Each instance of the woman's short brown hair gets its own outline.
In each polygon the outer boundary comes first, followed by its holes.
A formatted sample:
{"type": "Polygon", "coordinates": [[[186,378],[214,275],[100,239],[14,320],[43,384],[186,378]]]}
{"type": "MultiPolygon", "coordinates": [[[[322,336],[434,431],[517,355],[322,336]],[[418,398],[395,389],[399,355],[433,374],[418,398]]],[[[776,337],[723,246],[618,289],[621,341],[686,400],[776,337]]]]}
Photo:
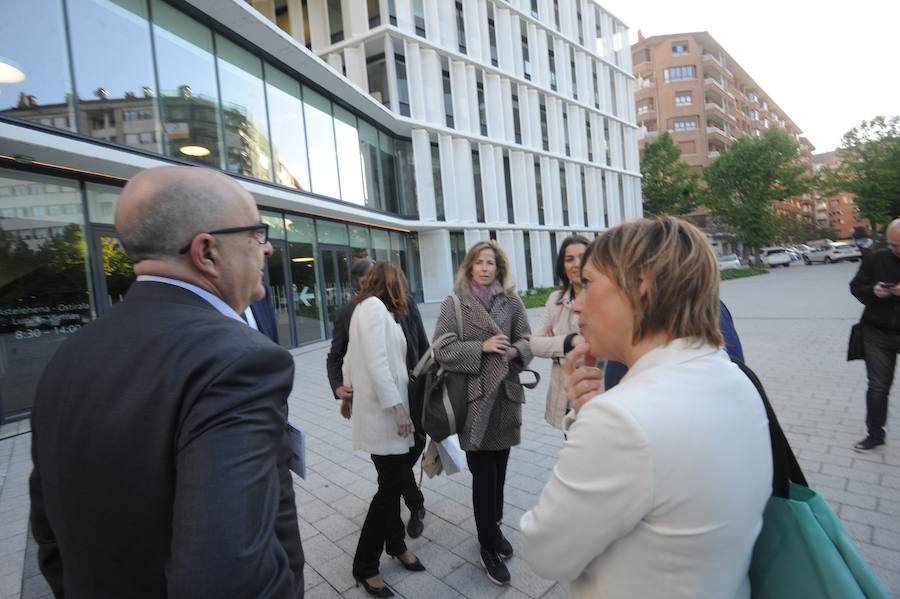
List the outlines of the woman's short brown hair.
{"type": "Polygon", "coordinates": [[[719,269],[712,247],[702,232],[688,222],[670,216],[662,216],[652,220],[644,219],[630,221],[612,228],[594,240],[585,252],[582,266],[588,263],[611,279],[628,297],[634,313],[633,344],[652,334],[663,333],[671,340],[685,337],[699,339],[718,347],[724,345],[719,325],[719,269]],[[640,288],[642,281],[646,287],[643,295],[640,288]]]}
{"type": "Polygon", "coordinates": [[[499,243],[494,240],[476,242],[468,251],[457,272],[454,287],[454,293],[460,297],[471,294],[472,268],[480,252],[487,249],[493,250],[495,256],[497,271],[496,280],[500,282],[506,294],[515,294],[515,289],[510,271],[509,260],[499,243]]]}
{"type": "Polygon", "coordinates": [[[406,316],[409,308],[407,297],[407,281],[402,269],[388,262],[378,261],[361,281],[361,288],[353,302],[358,304],[370,297],[376,297],[381,300],[398,321],[406,316]]]}

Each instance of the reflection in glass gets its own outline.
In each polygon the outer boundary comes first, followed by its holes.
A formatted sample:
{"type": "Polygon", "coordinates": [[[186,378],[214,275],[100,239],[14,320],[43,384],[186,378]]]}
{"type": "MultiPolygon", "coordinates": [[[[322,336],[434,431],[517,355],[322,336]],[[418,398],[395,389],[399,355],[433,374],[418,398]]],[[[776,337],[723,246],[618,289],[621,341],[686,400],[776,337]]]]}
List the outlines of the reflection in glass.
{"type": "Polygon", "coordinates": [[[353,261],[362,258],[368,258],[370,255],[370,246],[369,231],[367,227],[350,225],[349,227],[351,255],[353,261]]]}
{"type": "Polygon", "coordinates": [[[319,260],[323,284],[325,307],[330,330],[332,329],[336,316],[337,311],[352,300],[353,294],[350,278],[350,253],[346,247],[320,246],[319,260]]]}
{"type": "Polygon", "coordinates": [[[379,175],[379,168],[378,131],[371,125],[361,119],[358,121],[359,127],[359,137],[360,143],[359,150],[361,157],[363,169],[364,183],[365,205],[375,209],[383,209],[384,205],[379,175]]]}
{"type": "Polygon", "coordinates": [[[334,109],[334,120],[338,165],[340,176],[341,197],[346,202],[363,205],[365,198],[361,167],[360,141],[356,126],[357,120],[355,115],[335,104],[334,109]]]}
{"type": "Polygon", "coordinates": [[[391,256],[391,262],[406,272],[406,263],[408,252],[405,234],[397,232],[390,232],[391,256]]]}
{"type": "Polygon", "coordinates": [[[398,188],[400,197],[400,215],[417,217],[418,213],[417,198],[415,188],[415,175],[414,156],[411,142],[397,139],[394,144],[397,158],[396,165],[397,163],[398,188]]]}
{"type": "Polygon", "coordinates": [[[75,3],[68,3],[69,26],[73,51],[74,72],[79,102],[79,131],[88,136],[157,153],[161,151],[160,121],[157,109],[149,27],[146,0],[85,0],[75,3]]]}
{"type": "Polygon", "coordinates": [[[26,2],[4,2],[0,22],[0,41],[3,57],[13,62],[24,74],[24,80],[14,83],[0,83],[0,114],[34,122],[61,129],[74,130],[73,108],[71,102],[71,84],[62,9],[60,0],[30,0],[26,2]]]}
{"type": "Polygon", "coordinates": [[[345,223],[323,220],[317,220],[316,225],[318,242],[323,243],[337,245],[349,245],[349,240],[347,226],[345,223]]]}
{"type": "Polygon", "coordinates": [[[408,278],[410,292],[416,295],[421,300],[422,286],[422,280],[420,262],[420,253],[418,235],[414,233],[409,233],[407,237],[409,249],[409,256],[406,267],[407,278],[408,278]]]}
{"type": "Polygon", "coordinates": [[[373,98],[390,109],[390,100],[385,58],[383,53],[367,58],[367,72],[369,93],[373,98]]]}
{"type": "Polygon", "coordinates": [[[399,199],[395,176],[395,161],[394,140],[389,136],[379,132],[380,147],[381,173],[383,179],[383,183],[385,202],[385,209],[390,212],[399,213],[399,199]]]}
{"type": "Polygon", "coordinates": [[[232,42],[217,34],[216,39],[217,60],[224,124],[225,168],[233,172],[262,179],[271,180],[268,133],[262,75],[261,61],[250,53],[232,42]]]}
{"type": "Polygon", "coordinates": [[[288,238],[288,248],[290,260],[291,290],[294,308],[296,337],[297,343],[301,344],[322,338],[323,330],[318,303],[314,247],[315,230],[313,220],[288,214],[285,220],[288,238]]]}
{"type": "Polygon", "coordinates": [[[90,222],[101,224],[108,224],[113,225],[116,205],[121,194],[122,188],[117,186],[106,185],[89,182],[86,185],[88,204],[88,211],[90,222]]]}
{"type": "Polygon", "coordinates": [[[133,264],[124,249],[119,238],[113,235],[97,235],[98,243],[94,246],[99,249],[104,275],[106,290],[106,308],[122,301],[131,285],[135,280],[136,276],[133,270],[133,264]]]}
{"type": "Polygon", "coordinates": [[[261,221],[269,225],[269,241],[273,249],[271,254],[266,258],[267,284],[269,299],[274,309],[279,342],[283,347],[293,347],[292,334],[290,319],[292,299],[286,279],[286,259],[287,255],[286,234],[284,219],[281,213],[260,211],[261,221]]]}
{"type": "Polygon", "coordinates": [[[335,149],[334,127],[331,112],[331,102],[321,95],[309,88],[304,86],[303,95],[307,137],[309,145],[309,160],[312,179],[312,188],[315,193],[335,198],[341,198],[335,149]]]}
{"type": "Polygon", "coordinates": [[[161,0],[152,0],[154,42],[160,87],[160,99],[167,155],[220,169],[222,152],[219,134],[220,117],[212,34],[209,28],[180,12],[161,0]],[[190,152],[190,148],[201,148],[209,151],[204,156],[202,152],[190,152]]]}
{"type": "Polygon", "coordinates": [[[266,89],[268,102],[276,183],[300,189],[306,191],[310,191],[310,183],[307,158],[307,151],[300,85],[296,80],[265,63],[266,89]]]}
{"type": "Polygon", "coordinates": [[[81,194],[77,184],[64,179],[0,169],[0,396],[3,400],[3,418],[30,410],[39,376],[61,342],[91,319],[91,302],[81,194]]]}
{"type": "Polygon", "coordinates": [[[378,261],[390,261],[390,236],[388,231],[377,229],[371,229],[372,243],[374,259],[378,261]]]}

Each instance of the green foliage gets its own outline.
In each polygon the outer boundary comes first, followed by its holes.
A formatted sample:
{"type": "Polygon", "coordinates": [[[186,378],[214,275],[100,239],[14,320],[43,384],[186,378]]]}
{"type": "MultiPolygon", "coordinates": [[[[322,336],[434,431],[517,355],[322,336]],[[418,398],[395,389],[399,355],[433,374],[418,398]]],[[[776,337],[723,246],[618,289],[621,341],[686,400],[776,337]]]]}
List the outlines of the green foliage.
{"type": "Polygon", "coordinates": [[[805,176],[806,168],[798,162],[798,144],[780,129],[768,129],[762,138],[745,137],[737,140],[713,163],[705,169],[704,176],[707,186],[707,196],[705,202],[712,214],[734,230],[737,238],[746,244],[757,247],[769,244],[780,233],[779,222],[773,210],[773,202],[803,194],[809,187],[809,181],[805,176]]]}
{"type": "Polygon", "coordinates": [[[674,215],[686,214],[695,208],[699,201],[700,187],[700,178],[698,174],[690,172],[690,166],[681,160],[681,152],[668,132],[664,132],[656,141],[644,145],[641,163],[643,205],[644,213],[649,216],[665,214],[674,215]]]}
{"type": "Polygon", "coordinates": [[[528,290],[528,293],[520,293],[524,304],[526,308],[530,308],[543,307],[550,295],[552,293],[558,289],[557,287],[546,287],[528,290]]]}
{"type": "Polygon", "coordinates": [[[749,268],[737,270],[738,269],[720,271],[722,281],[733,279],[750,277],[762,274],[766,274],[769,272],[769,268],[767,264],[764,263],[751,266],[749,268]]]}
{"type": "Polygon", "coordinates": [[[879,116],[869,121],[865,121],[845,134],[838,152],[841,162],[838,166],[823,171],[821,179],[822,190],[828,195],[843,192],[853,193],[862,217],[868,219],[874,225],[886,225],[894,218],[900,217],[900,116],[887,117],[879,116]]]}

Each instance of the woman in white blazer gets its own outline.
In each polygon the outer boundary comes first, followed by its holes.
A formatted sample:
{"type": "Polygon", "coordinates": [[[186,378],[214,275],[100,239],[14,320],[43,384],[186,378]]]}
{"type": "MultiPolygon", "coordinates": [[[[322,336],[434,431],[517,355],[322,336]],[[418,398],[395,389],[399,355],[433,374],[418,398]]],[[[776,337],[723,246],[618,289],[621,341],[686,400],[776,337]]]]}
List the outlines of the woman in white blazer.
{"type": "Polygon", "coordinates": [[[354,300],[357,304],[350,322],[348,347],[342,368],[343,382],[353,389],[352,429],[353,449],[370,453],[378,475],[378,489],[372,500],[361,532],[353,562],[353,577],[371,596],[392,597],[393,593],[384,582],[379,572],[379,561],[383,550],[399,560],[407,570],[424,571],[424,566],[406,546],[404,528],[400,515],[400,501],[403,478],[410,475],[409,449],[414,445],[413,435],[414,427],[408,415],[406,340],[399,321],[408,312],[406,279],[401,270],[389,263],[378,261],[363,281],[363,287],[354,300]]]}
{"type": "Polygon", "coordinates": [[[566,416],[568,436],[552,474],[536,506],[521,518],[525,558],[539,576],[571,583],[572,596],[587,598],[664,598],[745,599],[750,597],[748,572],[753,546],[762,524],[762,514],[772,487],[772,457],[765,409],[755,387],[721,349],[723,342],[719,328],[718,265],[707,240],[694,226],[669,216],[653,220],[637,220],[615,227],[596,239],[588,249],[582,266],[584,288],[574,305],[586,343],[576,348],[565,368],[567,396],[575,411],[566,416]],[[588,353],[626,363],[630,370],[617,387],[598,395],[603,380],[596,368],[576,367],[572,357],[588,353]]]}
{"type": "Polygon", "coordinates": [[[583,254],[590,242],[587,238],[577,234],[566,237],[561,243],[556,263],[555,274],[560,283],[560,289],[551,293],[546,303],[541,320],[533,332],[530,341],[532,353],[536,356],[553,359],[546,401],[545,420],[557,429],[562,429],[564,417],[568,409],[563,377],[563,366],[565,362],[565,354],[583,341],[578,329],[578,317],[571,308],[582,288],[581,279],[581,262],[583,254]]]}

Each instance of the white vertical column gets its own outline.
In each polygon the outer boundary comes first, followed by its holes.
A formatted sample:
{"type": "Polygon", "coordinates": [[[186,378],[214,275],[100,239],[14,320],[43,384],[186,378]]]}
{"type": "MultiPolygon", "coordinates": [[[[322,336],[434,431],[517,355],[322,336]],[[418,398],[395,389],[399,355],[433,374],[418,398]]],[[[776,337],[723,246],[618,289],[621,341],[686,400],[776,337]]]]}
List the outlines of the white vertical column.
{"type": "Polygon", "coordinates": [[[383,45],[385,58],[390,107],[395,114],[399,114],[399,103],[398,82],[393,42],[390,36],[385,35],[383,38],[383,45]]]}
{"type": "Polygon", "coordinates": [[[450,77],[452,101],[454,121],[454,128],[463,131],[469,131],[471,127],[469,119],[470,117],[468,106],[468,95],[466,89],[467,82],[466,71],[466,63],[462,61],[450,60],[450,77]]]}
{"type": "Polygon", "coordinates": [[[518,271],[515,258],[513,254],[516,252],[515,238],[514,231],[508,230],[497,230],[497,241],[503,248],[510,262],[511,274],[514,284],[518,287],[521,280],[518,275],[518,271]]]}
{"type": "Polygon", "coordinates": [[[557,154],[564,154],[564,140],[562,110],[562,102],[559,98],[552,96],[546,96],[546,106],[548,126],[548,136],[550,152],[557,154]]]}
{"type": "Polygon", "coordinates": [[[548,35],[546,31],[535,27],[534,44],[530,43],[531,59],[533,67],[533,79],[536,84],[549,88],[550,86],[550,70],[548,48],[548,35]]]}
{"type": "Polygon", "coordinates": [[[313,52],[318,53],[323,49],[331,45],[330,36],[330,32],[324,2],[310,2],[308,6],[309,25],[311,47],[313,52]]]}
{"type": "Polygon", "coordinates": [[[473,60],[483,62],[484,58],[482,54],[481,39],[481,29],[487,27],[487,23],[486,18],[482,24],[480,18],[478,0],[462,0],[463,6],[463,16],[465,31],[465,42],[467,53],[473,60]]]}
{"type": "Polygon", "coordinates": [[[593,85],[592,72],[590,68],[591,60],[588,55],[580,51],[576,51],[575,55],[578,89],[578,96],[585,104],[593,105],[593,85]]]}
{"type": "Polygon", "coordinates": [[[568,124],[570,132],[571,155],[575,158],[587,161],[586,132],[584,110],[579,105],[571,104],[569,107],[568,120],[568,124]]]}
{"type": "Polygon", "coordinates": [[[440,45],[455,52],[458,51],[458,40],[455,9],[455,2],[448,0],[438,0],[438,5],[440,21],[440,45]]]}
{"type": "Polygon", "coordinates": [[[494,139],[505,139],[505,134],[503,98],[503,87],[501,84],[501,77],[498,75],[485,73],[484,80],[485,106],[488,136],[494,139]]]}
{"type": "Polygon", "coordinates": [[[637,177],[631,177],[631,182],[633,189],[633,200],[635,204],[635,217],[642,217],[643,215],[642,193],[641,188],[641,179],[637,177]]]}
{"type": "Polygon", "coordinates": [[[452,292],[453,284],[452,258],[450,248],[449,230],[444,229],[419,232],[420,256],[421,263],[420,268],[423,280],[423,294],[425,302],[440,302],[452,292]]]}
{"type": "Polygon", "coordinates": [[[545,261],[544,252],[545,248],[541,242],[540,232],[536,231],[525,232],[529,237],[530,254],[533,284],[533,287],[543,287],[545,276],[544,272],[545,266],[545,261]]]}
{"type": "Polygon", "coordinates": [[[479,144],[479,154],[482,177],[482,189],[485,218],[486,223],[493,224],[500,222],[500,212],[499,208],[500,198],[498,189],[497,180],[502,178],[502,161],[498,166],[493,146],[489,144],[479,144]]]}
{"type": "Polygon", "coordinates": [[[478,105],[476,68],[472,65],[466,64],[466,111],[468,115],[469,126],[468,131],[474,135],[481,135],[480,124],[480,115],[478,105]]]}
{"type": "Polygon", "coordinates": [[[425,19],[426,39],[436,45],[442,45],[441,38],[441,22],[439,5],[446,2],[443,0],[423,0],[424,17],[425,19]]]}
{"type": "Polygon", "coordinates": [[[569,60],[569,45],[560,38],[554,38],[553,42],[554,46],[554,53],[555,67],[557,82],[557,88],[560,94],[571,96],[571,74],[569,60]]]}
{"type": "Polygon", "coordinates": [[[335,53],[328,54],[326,58],[326,62],[338,73],[343,74],[343,55],[339,52],[333,52],[335,53]]]}
{"type": "Polygon", "coordinates": [[[453,178],[456,179],[456,194],[455,198],[458,205],[458,220],[462,222],[473,223],[477,221],[474,181],[474,174],[472,164],[472,151],[468,139],[453,139],[454,161],[453,178]]]}
{"type": "Polygon", "coordinates": [[[512,91],[511,81],[507,78],[501,78],[501,98],[503,110],[503,120],[504,124],[503,133],[503,139],[510,143],[515,143],[514,126],[512,104],[512,91]]]}
{"type": "Polygon", "coordinates": [[[612,227],[622,223],[622,217],[620,209],[620,199],[618,187],[618,179],[619,175],[615,172],[607,171],[606,176],[606,203],[607,213],[609,217],[609,226],[612,227]]]}
{"type": "Polygon", "coordinates": [[[519,114],[521,133],[521,144],[525,146],[533,146],[533,135],[531,113],[531,105],[529,92],[532,88],[524,83],[517,85],[517,93],[519,105],[519,114]]]}
{"type": "Polygon", "coordinates": [[[622,150],[623,146],[622,135],[622,125],[617,121],[610,121],[610,151],[612,166],[620,169],[624,168],[624,159],[622,150]]]}
{"type": "Polygon", "coordinates": [[[589,115],[591,127],[591,144],[593,155],[593,163],[604,163],[604,158],[605,146],[603,138],[603,118],[593,111],[589,115]]]}
{"type": "Polygon", "coordinates": [[[348,46],[343,50],[346,74],[347,78],[368,93],[368,80],[363,45],[361,45],[348,46]]]}
{"type": "Polygon", "coordinates": [[[397,19],[397,27],[403,31],[411,35],[415,33],[415,29],[412,12],[412,7],[411,0],[394,0],[397,19]]]}
{"type": "Polygon", "coordinates": [[[307,41],[304,34],[304,21],[302,8],[300,0],[287,0],[286,4],[288,13],[288,18],[291,37],[301,45],[305,45],[307,41]]]}
{"type": "Polygon", "coordinates": [[[513,247],[507,250],[507,254],[511,261],[515,274],[517,290],[524,290],[528,288],[526,260],[523,231],[517,230],[513,232],[513,247]]]}
{"type": "Polygon", "coordinates": [[[438,142],[440,159],[442,190],[442,197],[444,198],[445,218],[448,223],[455,223],[461,221],[459,203],[457,200],[457,178],[453,175],[455,167],[453,138],[449,135],[439,135],[438,142]]]}
{"type": "MultiPolygon", "coordinates": [[[[545,221],[551,225],[563,226],[562,209],[562,199],[559,161],[552,158],[549,162],[549,177],[542,177],[542,181],[547,181],[550,183],[544,188],[551,193],[544,193],[545,201],[545,212],[548,206],[552,207],[553,220],[547,219],[545,213],[545,221]]],[[[545,174],[542,170],[542,175],[545,174]]]]}
{"type": "Polygon", "coordinates": [[[368,19],[368,12],[365,8],[360,11],[357,0],[341,0],[341,5],[343,24],[345,35],[345,39],[352,39],[368,31],[369,30],[368,19]]]}
{"type": "Polygon", "coordinates": [[[463,233],[465,246],[467,250],[477,243],[482,240],[482,235],[480,230],[474,229],[466,229],[463,233]]]}
{"type": "Polygon", "coordinates": [[[498,147],[493,150],[497,176],[494,177],[497,190],[498,204],[497,204],[499,216],[498,223],[508,223],[511,215],[508,214],[506,199],[506,190],[505,173],[503,155],[503,149],[498,147]]]}
{"type": "MultiPolygon", "coordinates": [[[[408,41],[405,41],[405,54],[408,82],[426,81],[423,71],[422,59],[419,44],[408,41]]],[[[409,89],[410,113],[411,118],[418,120],[429,120],[427,116],[425,90],[427,85],[416,85],[408,85],[409,89]]]]}
{"type": "Polygon", "coordinates": [[[511,15],[510,20],[511,42],[513,61],[513,69],[510,70],[519,77],[524,77],[523,58],[523,54],[521,20],[517,15],[511,15]]]}
{"type": "Polygon", "coordinates": [[[478,0],[478,19],[481,24],[480,29],[480,41],[482,62],[486,64],[490,64],[490,41],[488,23],[488,2],[491,0],[478,0]]]}
{"type": "Polygon", "coordinates": [[[597,176],[597,171],[593,168],[585,168],[585,195],[584,199],[588,220],[585,224],[586,228],[594,230],[599,229],[598,209],[597,176]]]}
{"type": "Polygon", "coordinates": [[[428,48],[422,48],[421,57],[425,107],[425,118],[430,123],[443,126],[445,122],[444,113],[443,87],[442,70],[440,56],[435,50],[428,48]]]}
{"type": "Polygon", "coordinates": [[[514,212],[514,217],[510,220],[518,225],[523,226],[530,224],[530,213],[528,203],[528,194],[524,152],[518,151],[511,151],[509,154],[510,168],[510,174],[514,212]]]}
{"type": "Polygon", "coordinates": [[[539,218],[537,204],[537,198],[536,183],[534,163],[534,156],[529,153],[525,153],[523,166],[525,175],[525,188],[527,192],[526,200],[527,210],[527,223],[533,226],[539,225],[539,218]]]}
{"type": "Polygon", "coordinates": [[[556,180],[557,184],[554,186],[551,171],[551,159],[545,156],[541,156],[539,160],[539,166],[541,174],[542,190],[542,196],[544,215],[544,225],[556,225],[561,223],[559,213],[553,199],[554,193],[558,193],[558,172],[556,180]]]}
{"type": "Polygon", "coordinates": [[[540,105],[539,92],[533,88],[529,88],[527,93],[528,97],[528,105],[529,109],[525,117],[529,121],[530,135],[530,146],[535,149],[539,150],[543,150],[542,137],[542,132],[540,120],[540,105]]]}
{"type": "Polygon", "coordinates": [[[498,63],[500,69],[510,73],[515,72],[513,48],[513,35],[510,11],[495,4],[495,25],[497,45],[498,63]]]}
{"type": "Polygon", "coordinates": [[[413,164],[415,176],[415,184],[419,215],[419,219],[423,221],[436,221],[436,204],[430,138],[428,130],[423,129],[414,129],[411,133],[411,140],[413,152],[413,164]]]}
{"type": "Polygon", "coordinates": [[[578,165],[566,161],[565,169],[567,196],[567,202],[569,222],[569,226],[575,227],[579,226],[583,226],[583,212],[581,202],[581,194],[580,173],[578,165]]]}

